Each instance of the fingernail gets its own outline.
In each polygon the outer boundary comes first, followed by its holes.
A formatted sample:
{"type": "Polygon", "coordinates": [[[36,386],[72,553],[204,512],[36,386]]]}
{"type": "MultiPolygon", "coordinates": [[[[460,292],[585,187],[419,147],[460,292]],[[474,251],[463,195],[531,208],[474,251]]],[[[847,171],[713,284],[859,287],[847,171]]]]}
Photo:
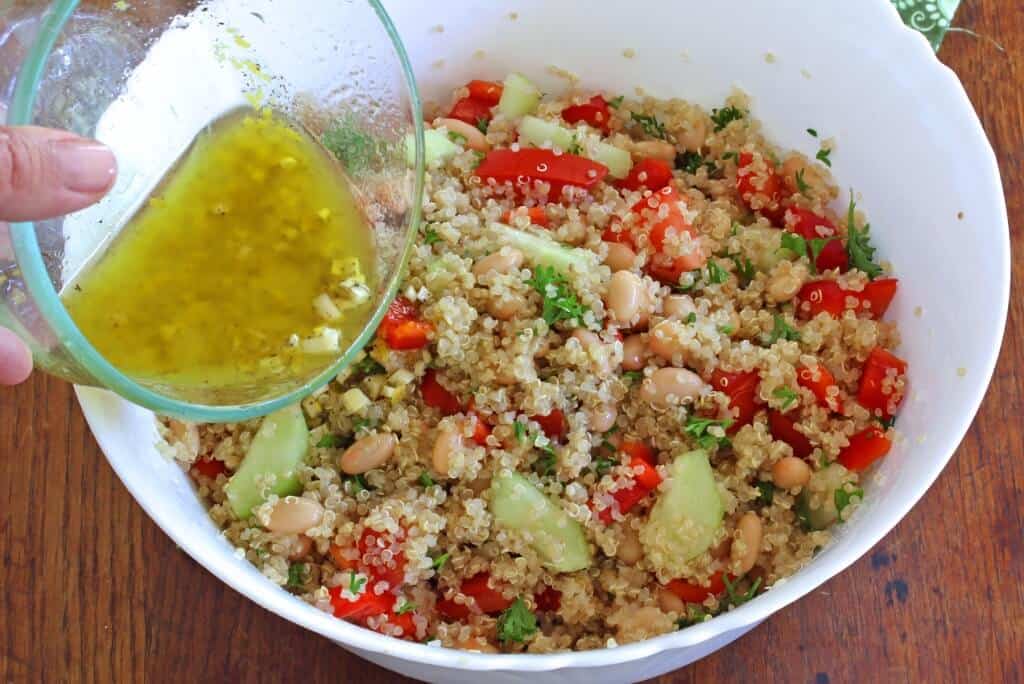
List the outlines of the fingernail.
{"type": "Polygon", "coordinates": [[[52,144],[55,158],[62,183],[66,189],[80,193],[95,193],[107,191],[116,177],[117,163],[112,151],[104,145],[91,141],[73,140],[54,141],[52,144]]]}

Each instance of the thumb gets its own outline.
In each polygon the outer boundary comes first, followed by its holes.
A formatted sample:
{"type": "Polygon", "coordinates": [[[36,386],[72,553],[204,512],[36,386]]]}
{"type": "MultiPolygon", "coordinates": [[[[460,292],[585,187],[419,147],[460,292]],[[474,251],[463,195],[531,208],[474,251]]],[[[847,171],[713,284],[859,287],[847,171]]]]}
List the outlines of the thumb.
{"type": "Polygon", "coordinates": [[[110,189],[116,177],[117,165],[113,153],[101,143],[61,131],[31,126],[19,127],[0,127],[0,221],[19,221],[40,220],[70,213],[95,203],[110,189]]]}

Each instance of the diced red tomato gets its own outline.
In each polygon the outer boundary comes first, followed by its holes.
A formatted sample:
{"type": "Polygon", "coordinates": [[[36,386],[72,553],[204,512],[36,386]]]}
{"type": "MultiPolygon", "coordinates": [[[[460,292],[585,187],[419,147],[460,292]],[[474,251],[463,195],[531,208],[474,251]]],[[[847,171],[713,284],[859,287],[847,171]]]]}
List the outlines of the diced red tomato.
{"type": "Polygon", "coordinates": [[[801,386],[811,390],[818,400],[819,404],[835,412],[842,413],[842,404],[839,394],[839,389],[831,372],[823,365],[819,364],[816,368],[801,367],[797,373],[797,381],[801,386]]]}
{"type": "Polygon", "coordinates": [[[873,319],[880,319],[887,311],[898,289],[898,278],[884,278],[872,281],[866,284],[862,292],[856,293],[860,302],[859,310],[867,314],[873,319]]]}
{"type": "Polygon", "coordinates": [[[223,461],[210,457],[205,457],[199,459],[192,464],[190,471],[194,479],[198,474],[210,479],[215,479],[219,475],[227,472],[227,467],[223,461]]]}
{"type": "Polygon", "coordinates": [[[802,287],[797,296],[798,303],[796,309],[797,315],[804,319],[812,318],[821,313],[826,313],[835,318],[840,317],[846,308],[846,301],[847,293],[834,281],[823,280],[809,282],[802,287]]]}
{"type": "Polygon", "coordinates": [[[357,542],[357,547],[360,553],[361,565],[371,577],[373,581],[380,581],[387,582],[393,589],[403,583],[406,559],[402,543],[406,537],[403,529],[397,533],[382,532],[366,528],[357,542]]]}
{"type": "Polygon", "coordinates": [[[684,232],[696,240],[697,236],[693,227],[683,212],[685,208],[685,200],[673,186],[667,185],[658,191],[642,199],[632,207],[632,211],[641,215],[649,227],[649,242],[658,251],[650,257],[647,267],[647,272],[656,279],[667,284],[677,284],[682,274],[702,267],[707,259],[698,245],[690,253],[682,254],[668,247],[678,240],[684,232]],[[667,207],[667,214],[663,216],[664,211],[663,207],[667,207]]]}
{"type": "Polygon", "coordinates": [[[345,548],[337,544],[332,544],[329,549],[329,553],[333,562],[339,569],[346,570],[358,570],[360,564],[358,559],[350,558],[345,554],[345,548]]]}
{"type": "Polygon", "coordinates": [[[491,118],[491,109],[492,105],[484,101],[471,97],[465,97],[456,102],[449,113],[448,118],[452,118],[457,119],[474,126],[478,126],[480,121],[489,121],[491,118]]]}
{"type": "Polygon", "coordinates": [[[742,426],[751,423],[757,411],[756,400],[759,377],[757,371],[731,373],[716,369],[711,376],[711,384],[713,388],[726,394],[730,399],[730,407],[733,413],[733,422],[726,431],[731,434],[737,432],[742,426]]]}
{"type": "Polygon", "coordinates": [[[494,82],[481,80],[471,80],[467,85],[469,92],[469,97],[473,99],[488,105],[493,106],[498,104],[503,92],[503,85],[494,82]]]}
{"type": "MultiPolygon", "coordinates": [[[[651,491],[637,484],[632,485],[632,486],[612,492],[612,496],[615,500],[620,514],[624,515],[634,506],[645,498],[651,491]]],[[[598,511],[598,517],[604,524],[610,524],[613,520],[613,510],[610,506],[598,511]]]]}
{"type": "Polygon", "coordinates": [[[501,183],[510,182],[519,186],[539,181],[550,183],[550,197],[557,197],[565,186],[573,186],[588,189],[593,187],[607,176],[608,170],[606,166],[580,156],[566,153],[556,155],[553,150],[534,148],[513,149],[492,149],[476,169],[476,173],[480,178],[501,183]]]}
{"type": "Polygon", "coordinates": [[[761,155],[748,152],[744,152],[739,155],[738,164],[737,189],[742,200],[752,209],[757,210],[777,224],[784,217],[784,211],[781,205],[781,201],[783,194],[783,182],[769,160],[764,160],[761,155]],[[762,160],[767,169],[756,172],[749,167],[755,165],[755,159],[762,160]]]}
{"type": "Polygon", "coordinates": [[[402,351],[419,349],[427,345],[433,327],[430,323],[420,320],[418,309],[410,302],[404,298],[398,297],[392,302],[377,331],[377,335],[382,338],[390,350],[402,351]]]}
{"type": "Polygon", "coordinates": [[[890,451],[892,444],[881,428],[877,426],[871,426],[849,437],[849,445],[841,450],[838,457],[838,462],[845,467],[850,470],[859,472],[865,470],[876,461],[883,457],[890,451]]]}
{"type": "Polygon", "coordinates": [[[634,234],[628,229],[620,224],[613,226],[609,226],[602,234],[602,240],[606,242],[620,243],[628,245],[631,249],[636,249],[634,234]]]}
{"type": "Polygon", "coordinates": [[[895,413],[903,398],[904,392],[894,386],[896,381],[902,379],[907,369],[907,362],[880,347],[876,347],[870,353],[862,371],[857,398],[860,404],[874,413],[888,419],[895,413]]]}
{"type": "Polygon", "coordinates": [[[480,415],[474,411],[469,412],[469,419],[474,422],[472,438],[475,443],[480,446],[486,446],[487,442],[487,438],[491,433],[490,428],[480,415]]]}
{"type": "Polygon", "coordinates": [[[516,209],[507,211],[503,217],[503,223],[511,223],[514,217],[522,215],[525,212],[528,216],[531,224],[546,227],[550,224],[545,208],[539,207],[520,207],[516,209]]]}
{"type": "Polygon", "coordinates": [[[538,610],[545,612],[553,612],[559,610],[562,595],[561,592],[547,585],[543,590],[534,596],[534,600],[538,610]]]}
{"type": "Polygon", "coordinates": [[[721,594],[725,589],[724,574],[721,570],[709,576],[709,586],[703,586],[699,584],[680,579],[671,580],[665,587],[682,600],[688,603],[701,603],[709,597],[721,594]]]}
{"type": "Polygon", "coordinates": [[[394,595],[387,592],[379,595],[364,587],[364,591],[354,599],[349,599],[342,596],[343,586],[338,586],[327,589],[335,617],[355,621],[362,621],[367,618],[388,613],[395,600],[394,595]]]}
{"type": "Polygon", "coordinates": [[[427,369],[421,382],[420,391],[425,404],[439,410],[444,416],[453,415],[463,410],[462,404],[457,397],[440,383],[437,371],[433,369],[427,369]]]}
{"type": "Polygon", "coordinates": [[[403,633],[402,638],[410,638],[415,637],[416,629],[415,623],[413,618],[414,612],[407,612],[400,615],[395,613],[392,608],[388,613],[388,621],[390,625],[400,627],[403,633]]]}
{"type": "Polygon", "coordinates": [[[633,471],[637,484],[648,491],[652,491],[658,487],[662,481],[662,478],[655,467],[645,458],[638,456],[632,456],[630,462],[630,466],[633,471]]]}
{"type": "Polygon", "coordinates": [[[645,187],[650,190],[655,192],[667,186],[671,181],[673,177],[672,167],[667,163],[659,159],[647,158],[635,163],[626,177],[617,183],[619,187],[635,191],[645,187]]]}
{"type": "Polygon", "coordinates": [[[595,95],[586,103],[567,107],[561,112],[562,119],[568,123],[575,124],[582,121],[589,125],[606,133],[608,132],[611,118],[610,110],[607,101],[600,95],[595,95]]]}
{"type": "MultiPolygon", "coordinates": [[[[474,599],[479,610],[486,614],[496,614],[506,609],[513,603],[500,592],[489,585],[490,575],[486,572],[482,572],[464,581],[460,587],[460,592],[466,596],[474,599]]],[[[442,598],[436,603],[438,612],[449,619],[458,620],[463,620],[471,614],[470,608],[451,599],[442,598]]]]}
{"type": "Polygon", "coordinates": [[[768,413],[770,431],[773,437],[790,445],[795,456],[799,458],[808,458],[813,452],[813,447],[807,436],[797,430],[794,422],[782,413],[774,410],[768,413]]]}
{"type": "Polygon", "coordinates": [[[559,409],[553,409],[549,414],[540,416],[531,416],[531,419],[537,422],[541,427],[547,437],[553,440],[558,440],[564,437],[569,429],[563,412],[559,409]]]}
{"type": "Polygon", "coordinates": [[[836,227],[830,219],[803,208],[792,206],[785,210],[784,221],[786,230],[798,234],[806,240],[832,238],[821,248],[815,263],[816,269],[820,272],[833,269],[838,269],[842,272],[848,271],[848,256],[841,239],[838,238],[836,227]]]}
{"type": "Polygon", "coordinates": [[[655,453],[646,443],[638,441],[624,440],[621,445],[620,450],[626,454],[632,459],[640,459],[649,464],[653,465],[655,462],[655,453]]]}

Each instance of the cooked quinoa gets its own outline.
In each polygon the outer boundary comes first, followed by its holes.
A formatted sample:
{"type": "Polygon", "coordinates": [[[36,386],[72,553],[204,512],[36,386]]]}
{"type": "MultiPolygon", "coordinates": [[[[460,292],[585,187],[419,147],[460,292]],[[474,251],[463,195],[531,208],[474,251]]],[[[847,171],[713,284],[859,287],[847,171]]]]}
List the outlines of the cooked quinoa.
{"type": "Polygon", "coordinates": [[[234,501],[229,483],[259,440],[281,439],[287,421],[195,426],[164,421],[168,449],[186,464],[222,533],[269,579],[317,607],[391,636],[486,652],[544,652],[598,648],[640,640],[689,626],[752,599],[807,563],[862,500],[861,473],[889,449],[893,416],[903,394],[905,364],[887,351],[900,344],[896,324],[880,320],[897,286],[875,262],[867,227],[851,196],[845,208],[830,173],[830,151],[814,160],[772,145],[739,92],[712,113],[681,100],[629,99],[576,91],[542,99],[529,116],[572,132],[572,144],[561,150],[551,139],[530,150],[522,116],[509,116],[500,85],[475,82],[454,92],[452,112],[430,123],[448,149],[427,164],[421,233],[399,298],[363,357],[300,406],[298,462],[288,483],[271,473],[258,475],[251,512],[234,501]],[[614,178],[598,160],[628,152],[626,178],[614,178]],[[528,149],[537,168],[504,183],[528,149]],[[549,181],[558,165],[568,165],[580,184],[549,181]]]}

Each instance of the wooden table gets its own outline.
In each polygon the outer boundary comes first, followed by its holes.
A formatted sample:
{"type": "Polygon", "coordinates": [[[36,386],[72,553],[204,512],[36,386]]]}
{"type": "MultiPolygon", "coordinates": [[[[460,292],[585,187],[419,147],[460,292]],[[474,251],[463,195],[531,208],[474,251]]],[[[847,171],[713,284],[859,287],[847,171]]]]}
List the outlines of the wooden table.
{"type": "MultiPolygon", "coordinates": [[[[0,682],[21,681],[263,681],[393,682],[401,679],[257,607],[212,577],[164,536],[120,485],[90,436],[68,386],[38,374],[27,385],[0,393],[0,573],[0,682]]],[[[1024,377],[1024,303],[1013,300],[1007,337],[988,398],[957,456],[923,500],[896,529],[856,565],[731,646],[690,667],[661,678],[665,682],[871,682],[933,681],[1024,682],[1024,377]]],[[[951,33],[939,56],[961,75],[1000,156],[1012,226],[1024,225],[1024,9],[1017,0],[968,0],[955,22],[980,34],[951,33]]],[[[1024,264],[1024,243],[1014,230],[1014,263],[1024,264]]],[[[1014,284],[1024,287],[1024,269],[1016,270],[1014,284]]]]}

